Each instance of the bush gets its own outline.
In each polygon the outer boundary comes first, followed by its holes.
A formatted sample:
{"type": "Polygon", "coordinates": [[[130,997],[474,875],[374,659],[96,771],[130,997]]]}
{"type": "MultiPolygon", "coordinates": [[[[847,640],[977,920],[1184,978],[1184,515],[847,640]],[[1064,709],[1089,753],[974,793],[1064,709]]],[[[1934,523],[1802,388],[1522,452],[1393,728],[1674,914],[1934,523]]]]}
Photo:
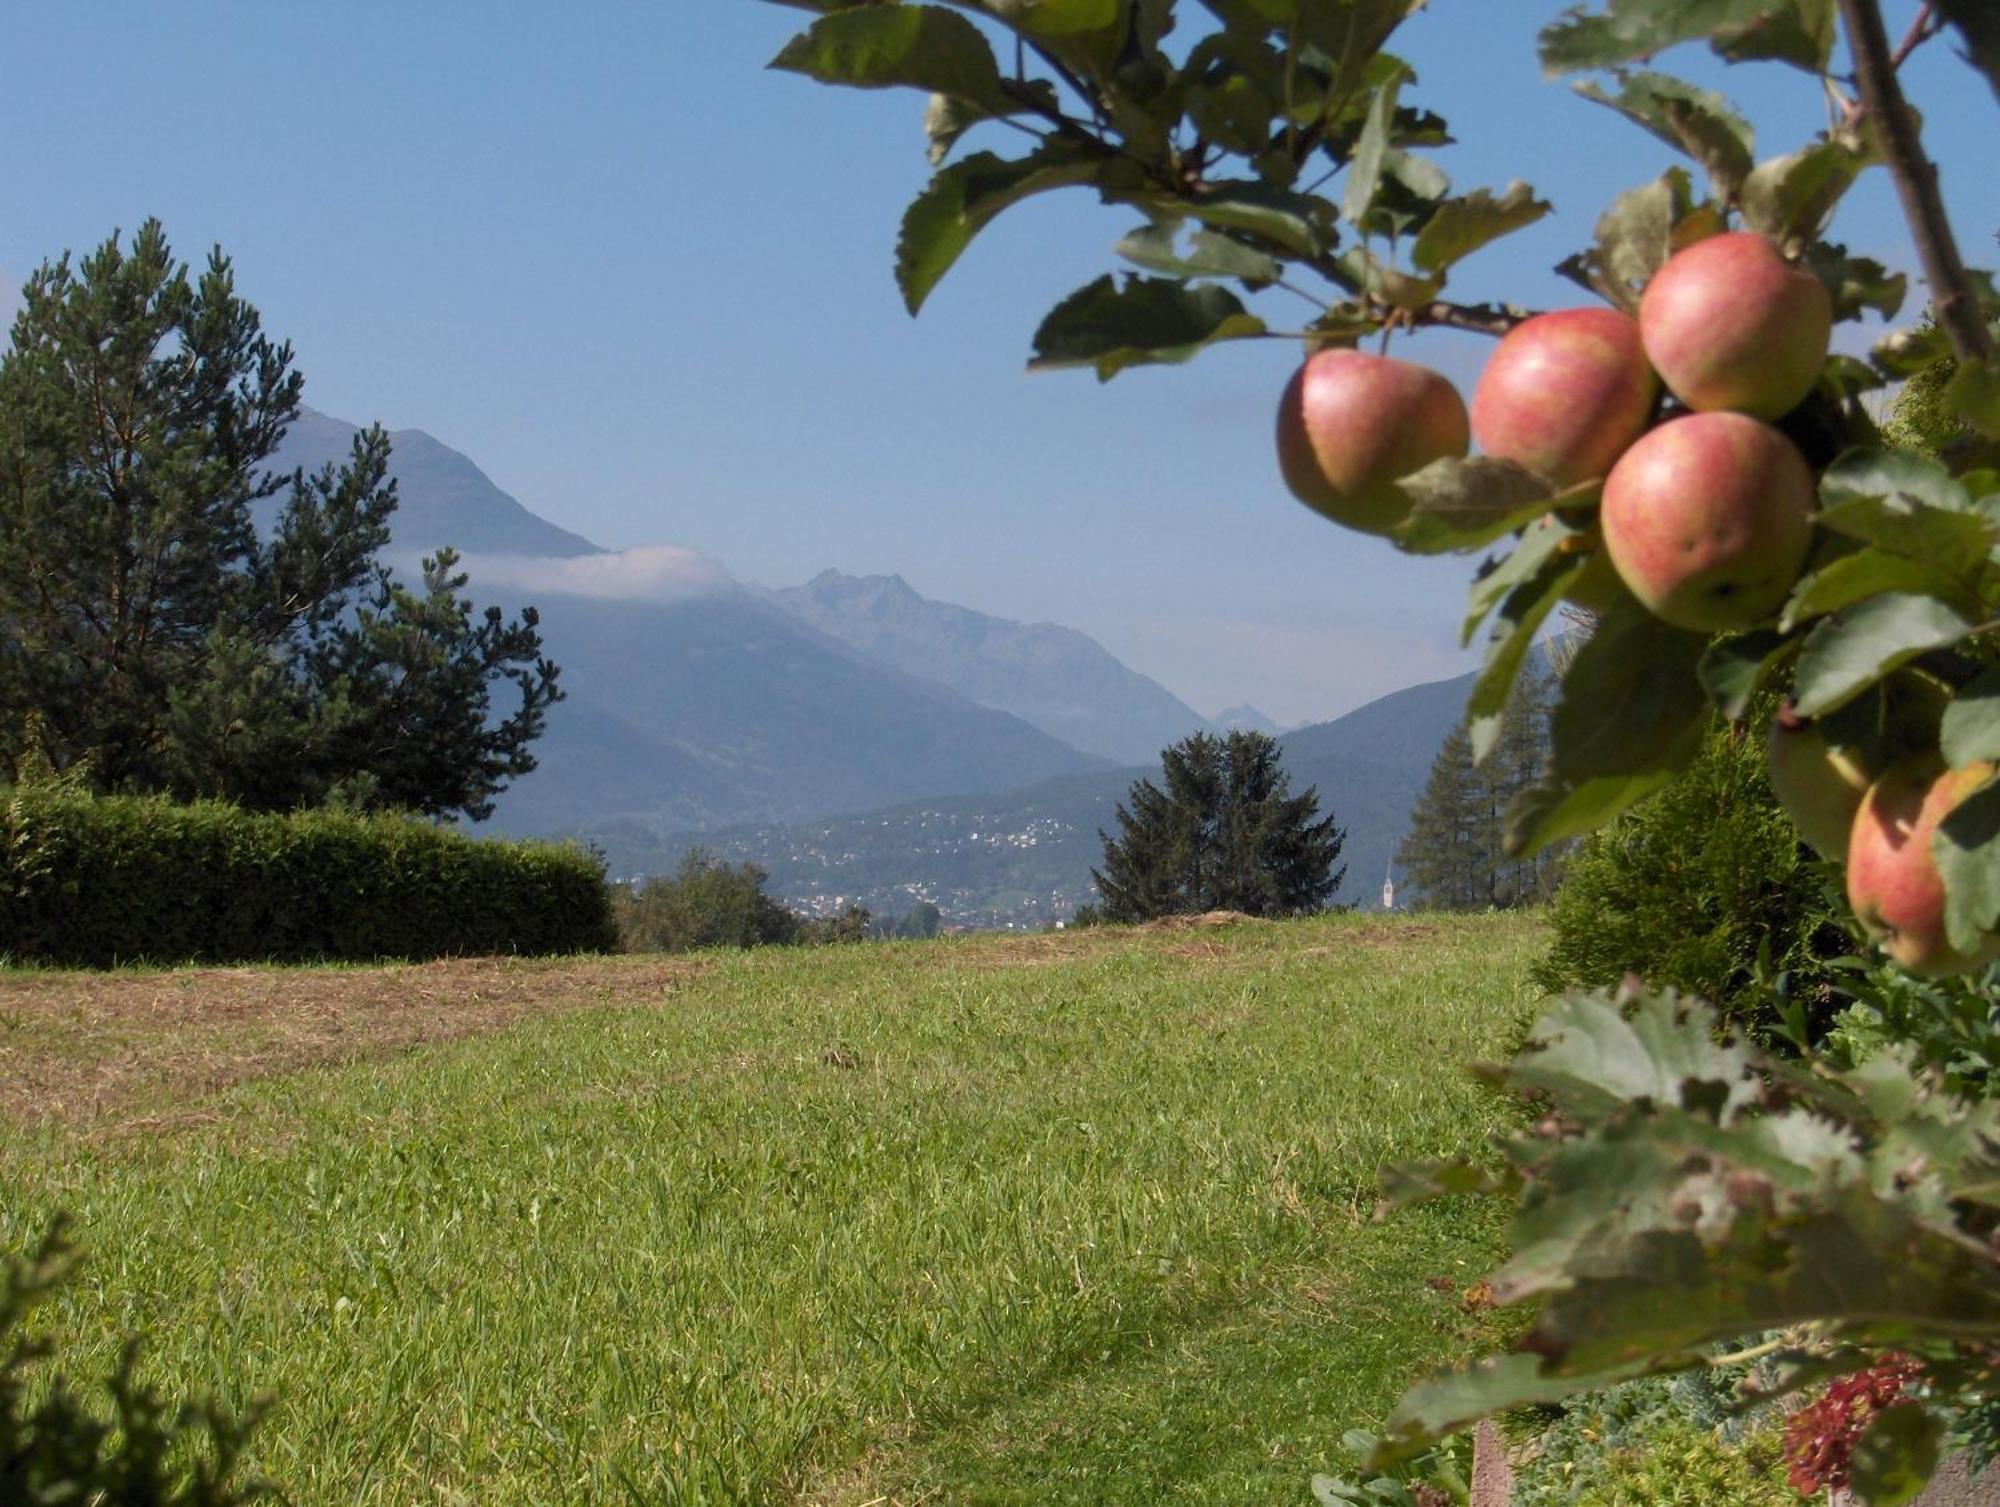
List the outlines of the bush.
{"type": "Polygon", "coordinates": [[[1815,1035],[1825,1028],[1840,1005],[1831,960],[1854,951],[1840,918],[1845,913],[1818,862],[1802,842],[1768,786],[1763,730],[1755,725],[1713,728],[1688,772],[1666,789],[1582,841],[1572,854],[1552,911],[1554,942],[1534,974],[1549,989],[1612,986],[1632,972],[1654,984],[1704,996],[1749,1026],[1768,1027],[1776,1021],[1753,1007],[1758,979],[1784,978],[1783,992],[1815,1035]]]}
{"type": "Polygon", "coordinates": [[[318,810],[293,815],[253,814],[219,803],[180,805],[155,797],[92,798],[62,789],[17,788],[0,793],[0,953],[25,961],[102,967],[134,962],[236,961],[305,962],[505,953],[545,954],[607,949],[616,941],[600,861],[577,848],[547,843],[480,840],[413,818],[318,810]]]}
{"type": "Polygon", "coordinates": [[[259,1479],[236,1484],[239,1461],[258,1414],[235,1419],[212,1404],[168,1405],[135,1378],[137,1343],[128,1343],[115,1371],[103,1383],[110,1402],[109,1417],[92,1412],[59,1375],[36,1388],[30,1372],[52,1354],[50,1345],[23,1332],[28,1312],[74,1270],[75,1258],[60,1220],[26,1259],[8,1259],[0,1273],[0,1501],[9,1504],[100,1504],[104,1507],[232,1507],[282,1495],[259,1479]],[[27,1401],[34,1390],[42,1395],[32,1408],[27,1401]]]}
{"type": "Polygon", "coordinates": [[[675,875],[654,877],[618,895],[616,910],[619,937],[625,950],[678,952],[710,947],[743,947],[800,942],[803,919],[763,891],[767,873],[753,863],[733,866],[699,846],[685,854],[675,875]]]}

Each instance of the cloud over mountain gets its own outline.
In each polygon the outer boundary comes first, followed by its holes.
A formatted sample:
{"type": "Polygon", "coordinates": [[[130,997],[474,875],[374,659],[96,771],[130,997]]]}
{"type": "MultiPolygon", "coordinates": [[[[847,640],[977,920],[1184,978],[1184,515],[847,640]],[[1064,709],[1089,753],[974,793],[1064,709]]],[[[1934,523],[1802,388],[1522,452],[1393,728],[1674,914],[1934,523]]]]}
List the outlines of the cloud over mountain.
{"type": "Polygon", "coordinates": [[[709,596],[730,588],[734,583],[720,563],[691,549],[670,544],[642,545],[621,551],[570,556],[467,554],[463,566],[476,583],[534,593],[550,593],[604,600],[673,603],[709,596]]]}

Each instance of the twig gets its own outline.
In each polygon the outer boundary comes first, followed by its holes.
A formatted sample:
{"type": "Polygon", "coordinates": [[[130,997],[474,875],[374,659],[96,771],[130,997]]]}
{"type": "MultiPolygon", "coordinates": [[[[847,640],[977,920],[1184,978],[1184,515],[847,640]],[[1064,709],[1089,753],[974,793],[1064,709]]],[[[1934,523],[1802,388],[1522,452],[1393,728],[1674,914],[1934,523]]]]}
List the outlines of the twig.
{"type": "Polygon", "coordinates": [[[1890,71],[1897,71],[1912,52],[1920,45],[1941,30],[1943,21],[1936,15],[1933,0],[1926,0],[1908,31],[1889,61],[1890,71]]]}
{"type": "Polygon", "coordinates": [[[1994,342],[1961,259],[1941,200],[1936,169],[1923,153],[1917,126],[1897,81],[1877,0],[1839,0],[1865,116],[1873,119],[1921,259],[1937,319],[1961,360],[1986,360],[1994,354],[1994,342]]]}

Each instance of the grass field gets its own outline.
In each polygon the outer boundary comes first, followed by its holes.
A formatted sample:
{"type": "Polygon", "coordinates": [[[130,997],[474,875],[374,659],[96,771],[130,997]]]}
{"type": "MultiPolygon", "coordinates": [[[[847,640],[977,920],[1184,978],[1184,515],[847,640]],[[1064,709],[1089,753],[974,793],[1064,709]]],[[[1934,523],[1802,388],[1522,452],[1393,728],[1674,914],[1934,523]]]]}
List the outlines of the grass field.
{"type": "Polygon", "coordinates": [[[74,1370],[102,1370],[126,1330],[148,1332],[145,1372],[173,1392],[276,1393],[256,1459],[301,1504],[588,1502],[1310,1503],[1309,1475],[1338,1463],[1342,1430],[1378,1418],[1412,1372],[1475,1338],[1458,1289],[1493,1255],[1495,1228],[1482,1210],[1443,1207],[1370,1224],[1376,1167],[1385,1160],[1473,1147],[1506,1113],[1454,1067],[1497,1050],[1533,1000],[1525,968],[1542,941],[1532,919],[1398,922],[1336,918],[1183,930],[1098,932],[712,956],[352,970],[0,976],[0,1245],[19,1251],[58,1207],[74,1212],[91,1259],[66,1297],[40,1312],[74,1370]]]}

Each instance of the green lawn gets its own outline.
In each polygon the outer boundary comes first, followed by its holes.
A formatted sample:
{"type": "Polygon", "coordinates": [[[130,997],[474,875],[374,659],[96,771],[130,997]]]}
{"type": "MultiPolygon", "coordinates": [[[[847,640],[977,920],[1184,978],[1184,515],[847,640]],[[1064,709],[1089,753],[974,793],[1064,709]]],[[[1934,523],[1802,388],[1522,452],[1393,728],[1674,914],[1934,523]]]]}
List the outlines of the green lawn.
{"type": "MultiPolygon", "coordinates": [[[[974,939],[712,957],[680,980],[607,1004],[554,967],[534,977],[555,1007],[464,1038],[337,1066],[284,1070],[210,1094],[136,1106],[154,1120],[0,1121],[0,1243],[19,1250],[55,1208],[73,1210],[92,1258],[68,1297],[41,1312],[77,1367],[101,1368],[129,1328],[149,1333],[146,1372],[173,1390],[277,1394],[256,1458],[302,1504],[629,1502],[1310,1503],[1309,1475],[1338,1463],[1341,1431],[1378,1418],[1412,1371],[1470,1341],[1456,1293],[1493,1255],[1495,1227],[1482,1209],[1441,1208],[1368,1224],[1378,1163],[1475,1146],[1506,1112],[1455,1068],[1498,1049],[1534,998],[1524,970],[1542,940],[1532,919],[1396,923],[1337,918],[1210,930],[974,939]]],[[[329,973],[291,976],[325,992],[329,973]]]]}

